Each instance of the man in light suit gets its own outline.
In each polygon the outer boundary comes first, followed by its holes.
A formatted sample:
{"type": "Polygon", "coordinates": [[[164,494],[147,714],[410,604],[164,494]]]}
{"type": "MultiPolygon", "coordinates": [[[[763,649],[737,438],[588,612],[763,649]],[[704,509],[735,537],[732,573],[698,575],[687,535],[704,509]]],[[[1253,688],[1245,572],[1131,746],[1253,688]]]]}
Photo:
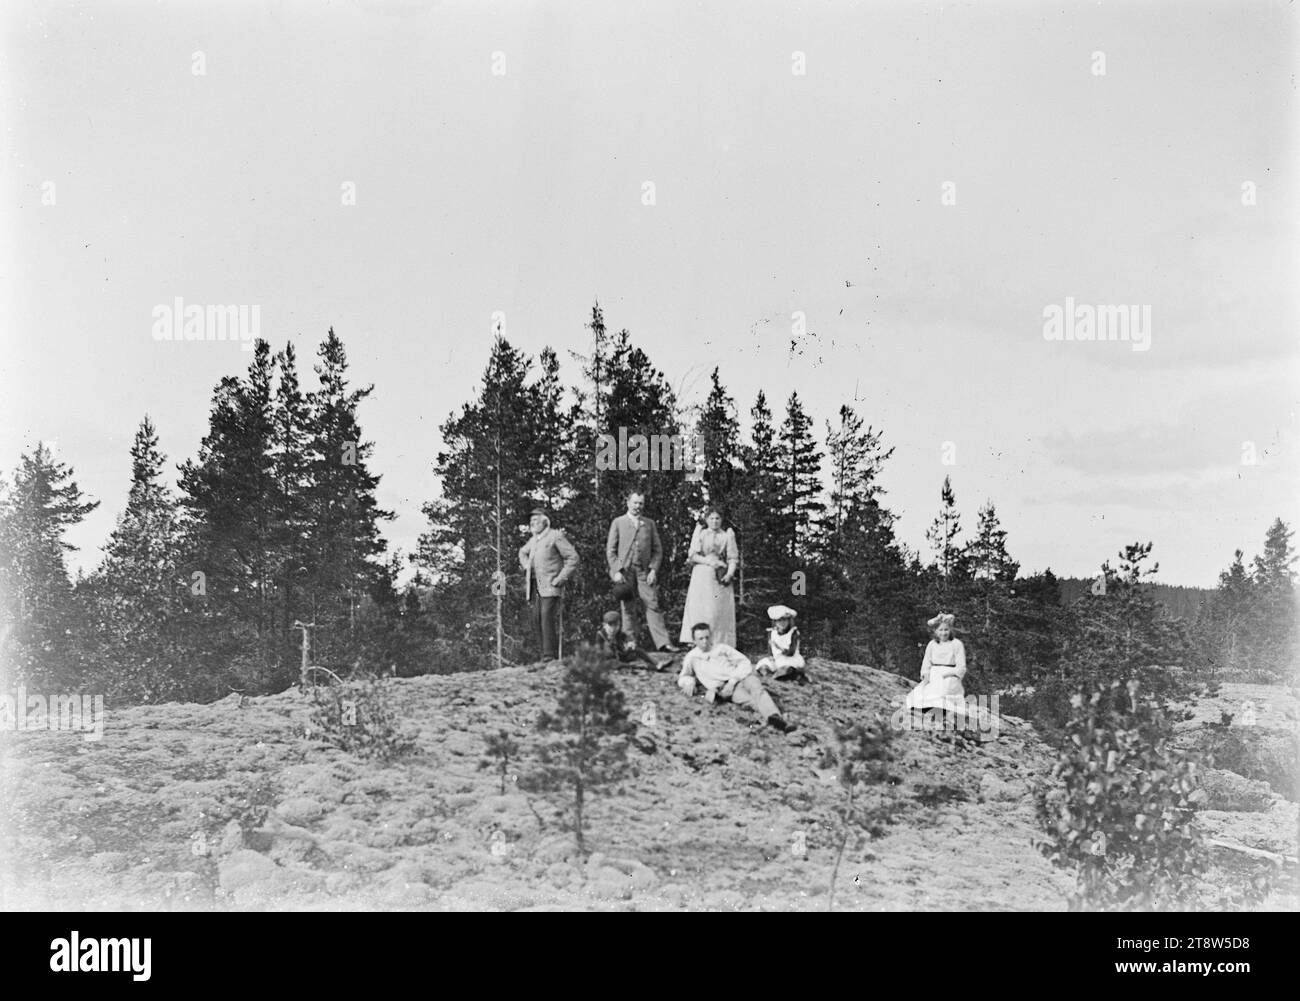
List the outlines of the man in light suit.
{"type": "Polygon", "coordinates": [[[536,509],[530,513],[531,538],[519,550],[519,562],[525,573],[525,595],[531,606],[534,633],[539,642],[543,659],[558,658],[559,635],[558,621],[564,585],[575,573],[579,564],[578,554],[563,532],[550,527],[550,519],[544,510],[536,509]]]}
{"type": "MultiPolygon", "coordinates": [[[[614,519],[610,525],[606,551],[607,563],[612,581],[633,583],[644,607],[647,624],[655,647],[661,652],[675,653],[681,649],[672,643],[658,600],[657,574],[663,557],[661,542],[655,523],[642,515],[644,495],[635,491],[627,496],[627,513],[614,519]]],[[[623,632],[634,638],[637,632],[630,601],[621,601],[623,632]]]]}

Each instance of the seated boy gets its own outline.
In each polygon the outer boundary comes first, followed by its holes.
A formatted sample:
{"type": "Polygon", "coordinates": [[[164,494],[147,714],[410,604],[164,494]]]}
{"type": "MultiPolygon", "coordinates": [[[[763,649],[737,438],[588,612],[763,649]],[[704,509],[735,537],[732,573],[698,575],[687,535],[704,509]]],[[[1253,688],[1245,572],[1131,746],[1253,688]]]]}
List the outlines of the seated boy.
{"type": "Polygon", "coordinates": [[[769,633],[769,655],[758,662],[757,669],[760,675],[770,674],[777,680],[793,680],[806,684],[807,678],[804,672],[805,662],[800,650],[800,639],[798,629],[793,626],[797,611],[783,605],[775,605],[768,609],[769,619],[774,623],[769,633]]]}
{"type": "Polygon", "coordinates": [[[711,704],[719,697],[730,700],[739,705],[750,705],[773,727],[787,734],[796,728],[784,720],[778,708],[754,672],[753,665],[745,656],[726,644],[712,642],[710,625],[703,623],[693,626],[691,633],[695,646],[684,658],[678,684],[685,694],[694,696],[697,681],[704,686],[706,700],[711,704]]]}
{"type": "Polygon", "coordinates": [[[601,627],[596,636],[595,641],[596,648],[613,657],[621,664],[639,663],[652,670],[663,670],[663,664],[658,665],[645,653],[637,649],[634,642],[626,637],[621,628],[621,616],[619,612],[610,610],[603,615],[601,627]]]}

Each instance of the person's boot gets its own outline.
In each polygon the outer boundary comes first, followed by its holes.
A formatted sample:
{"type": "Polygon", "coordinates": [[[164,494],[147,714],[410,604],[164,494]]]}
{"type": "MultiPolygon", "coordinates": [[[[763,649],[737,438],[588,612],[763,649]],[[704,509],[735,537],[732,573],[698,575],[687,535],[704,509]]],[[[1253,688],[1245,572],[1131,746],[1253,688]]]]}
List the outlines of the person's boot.
{"type": "Polygon", "coordinates": [[[767,723],[782,733],[790,733],[796,729],[795,725],[788,723],[781,715],[773,715],[768,718],[767,723]]]}

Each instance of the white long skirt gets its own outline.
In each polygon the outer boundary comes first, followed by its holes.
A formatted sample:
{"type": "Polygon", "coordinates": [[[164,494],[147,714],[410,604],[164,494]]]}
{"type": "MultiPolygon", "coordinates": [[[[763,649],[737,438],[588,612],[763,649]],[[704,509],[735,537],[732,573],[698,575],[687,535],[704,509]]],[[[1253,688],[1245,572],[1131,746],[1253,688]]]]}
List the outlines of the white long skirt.
{"type": "Polygon", "coordinates": [[[716,580],[714,567],[698,564],[693,567],[686,598],[680,637],[681,643],[688,644],[692,642],[691,629],[698,623],[709,623],[713,641],[736,647],[736,629],[734,591],[732,584],[722,585],[716,580]]]}

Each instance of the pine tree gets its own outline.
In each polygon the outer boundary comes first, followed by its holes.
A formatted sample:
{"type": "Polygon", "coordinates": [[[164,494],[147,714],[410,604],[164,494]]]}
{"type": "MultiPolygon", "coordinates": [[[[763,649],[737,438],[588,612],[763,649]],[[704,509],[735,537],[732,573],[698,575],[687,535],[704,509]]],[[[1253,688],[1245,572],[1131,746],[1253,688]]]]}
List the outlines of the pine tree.
{"type": "MultiPolygon", "coordinates": [[[[656,521],[664,554],[657,579],[662,608],[681,607],[681,580],[672,572],[683,564],[702,498],[701,483],[688,480],[685,468],[673,468],[674,451],[684,458],[686,445],[676,395],[663,372],[656,367],[646,352],[632,342],[629,330],[623,329],[606,344],[605,397],[593,411],[599,414],[604,426],[592,427],[585,440],[596,440],[596,432],[618,439],[625,432],[629,444],[625,463],[600,472],[602,495],[585,503],[575,503],[565,515],[575,543],[596,556],[583,562],[581,583],[572,593],[575,616],[592,623],[608,606],[609,578],[603,552],[610,520],[623,512],[626,495],[635,489],[645,495],[645,514],[656,521]],[[637,449],[631,445],[638,435],[644,438],[649,448],[637,449]]],[[[595,454],[582,460],[598,465],[595,454]]]]}
{"type": "Polygon", "coordinates": [[[1107,562],[1102,568],[1106,583],[1105,594],[1088,594],[1075,605],[1077,626],[1069,640],[1062,668],[1076,690],[1117,681],[1125,684],[1135,680],[1153,697],[1163,697],[1178,690],[1179,684],[1167,668],[1184,664],[1188,652],[1185,633],[1154,597],[1147,579],[1157,573],[1160,565],[1144,566],[1153,549],[1151,542],[1129,544],[1120,554],[1119,571],[1112,570],[1107,562]]]}
{"type": "Polygon", "coordinates": [[[590,645],[581,648],[563,676],[555,713],[540,713],[535,729],[544,737],[536,750],[537,768],[519,780],[524,791],[557,794],[565,799],[567,817],[580,854],[586,854],[585,834],[587,798],[627,774],[627,737],[636,727],[628,720],[624,697],[612,679],[610,665],[590,645]]]}
{"type": "Polygon", "coordinates": [[[791,563],[807,562],[812,556],[815,548],[814,529],[825,506],[819,499],[822,489],[820,478],[822,454],[812,433],[812,419],[805,413],[796,391],[792,393],[787,403],[786,414],[779,436],[780,448],[781,491],[779,497],[783,540],[791,563]]]}
{"type": "Polygon", "coordinates": [[[827,426],[827,454],[831,475],[830,503],[822,520],[820,564],[823,584],[818,590],[828,597],[817,608],[834,636],[829,656],[863,661],[888,669],[910,668],[912,655],[911,623],[918,617],[913,584],[894,534],[895,515],[881,504],[885,492],[878,479],[884,464],[894,451],[883,446],[883,433],[869,426],[848,406],[840,407],[838,427],[827,426]]]}
{"type": "Polygon", "coordinates": [[[516,555],[533,493],[542,477],[531,415],[537,397],[528,383],[532,362],[500,336],[495,339],[477,398],[440,426],[445,448],[434,464],[442,495],[422,508],[431,525],[420,541],[416,561],[432,573],[435,604],[447,625],[465,624],[458,656],[486,667],[480,651],[490,646],[497,651],[493,663],[511,663],[522,647],[517,627],[523,612],[522,586],[509,586],[510,580],[520,580],[516,555]]]}
{"type": "Polygon", "coordinates": [[[301,389],[294,346],[290,341],[276,357],[279,376],[273,409],[273,434],[270,448],[276,486],[276,515],[269,544],[273,559],[277,596],[280,652],[280,662],[286,666],[292,662],[300,640],[293,627],[295,621],[314,623],[314,613],[308,593],[313,559],[312,543],[316,527],[310,503],[311,472],[322,457],[312,453],[312,416],[308,399],[301,389]]]}
{"type": "Polygon", "coordinates": [[[877,480],[884,463],[893,455],[893,449],[884,450],[882,433],[863,425],[863,419],[850,407],[842,405],[839,412],[840,422],[837,429],[827,424],[827,452],[831,470],[831,492],[825,527],[826,534],[833,538],[858,526],[871,526],[883,520],[892,525],[892,516],[879,507],[879,498],[885,493],[877,480]]]}
{"type": "Polygon", "coordinates": [[[1248,670],[1253,667],[1258,639],[1258,613],[1254,583],[1244,564],[1242,550],[1238,549],[1230,566],[1220,574],[1217,589],[1201,624],[1201,631],[1211,645],[1218,665],[1230,671],[1248,670]]]}
{"type": "Polygon", "coordinates": [[[246,379],[224,377],[214,392],[208,428],[197,457],[180,465],[181,502],[186,516],[185,562],[182,575],[192,580],[186,603],[203,635],[193,652],[208,676],[228,675],[235,685],[265,690],[280,668],[284,654],[273,612],[277,538],[283,506],[272,452],[275,440],[272,384],[274,365],[267,342],[258,339],[246,379]]]}
{"type": "Polygon", "coordinates": [[[355,657],[351,637],[355,629],[357,610],[374,589],[384,584],[387,574],[381,558],[386,547],[379,530],[379,523],[394,516],[378,507],[376,496],[379,478],[368,469],[374,444],[365,440],[358,421],[358,406],[373,392],[373,386],[349,389],[346,351],[332,327],[318,349],[319,363],[315,366],[320,388],[308,395],[310,433],[307,506],[313,521],[308,581],[313,617],[321,634],[321,648],[326,652],[336,647],[355,657]]]}
{"type": "Polygon", "coordinates": [[[20,684],[50,689],[74,682],[81,666],[69,638],[74,621],[73,591],[63,554],[76,548],[64,540],[65,531],[81,522],[100,502],[85,500],[69,466],[56,460],[42,441],[33,451],[21,456],[9,490],[0,495],[0,670],[3,687],[20,684]]]}
{"type": "Polygon", "coordinates": [[[926,535],[935,555],[935,565],[942,578],[946,581],[960,570],[959,561],[960,548],[957,541],[960,531],[960,520],[955,503],[955,496],[949,477],[945,476],[941,496],[941,510],[926,535]]]}
{"type": "Polygon", "coordinates": [[[1297,557],[1291,543],[1293,533],[1284,521],[1277,517],[1267,532],[1263,552],[1255,558],[1252,576],[1255,611],[1253,617],[1257,626],[1257,664],[1270,674],[1283,677],[1294,669],[1297,646],[1297,605],[1294,585],[1295,573],[1291,568],[1297,557]]]}
{"type": "Polygon", "coordinates": [[[702,440],[703,449],[704,479],[707,486],[708,502],[723,509],[733,522],[736,516],[734,509],[741,500],[737,487],[741,478],[743,458],[739,435],[739,427],[734,400],[726,391],[719,378],[719,370],[715,367],[711,374],[711,388],[697,426],[697,432],[702,440]]]}
{"type": "Polygon", "coordinates": [[[1052,628],[1042,621],[1042,610],[1017,592],[1016,578],[1020,566],[1008,553],[1006,544],[1007,532],[1002,528],[993,502],[987,501],[979,510],[975,534],[953,559],[953,566],[961,571],[942,579],[936,600],[958,615],[968,646],[968,686],[981,687],[993,684],[992,675],[1004,682],[1033,664],[1024,655],[1024,648],[1034,634],[1052,628]]]}
{"type": "Polygon", "coordinates": [[[183,623],[181,595],[180,540],[177,501],[162,477],[166,459],[159,449],[156,429],[147,414],[138,428],[130,452],[132,473],[127,505],[105,547],[105,561],[85,585],[93,630],[88,630],[83,643],[94,646],[99,680],[114,702],[131,701],[153,702],[186,695],[193,680],[186,676],[188,660],[181,651],[183,623]]]}
{"type": "Polygon", "coordinates": [[[1006,582],[1014,580],[1019,569],[1019,564],[1011,558],[1006,549],[1006,531],[1002,529],[993,501],[987,501],[979,511],[975,537],[968,542],[964,551],[965,564],[974,580],[988,582],[1006,582]]]}
{"type": "Polygon", "coordinates": [[[591,330],[592,344],[590,357],[570,352],[581,365],[586,387],[577,391],[572,423],[575,456],[590,457],[590,464],[582,463],[576,467],[574,489],[579,497],[591,497],[587,507],[593,510],[602,507],[603,470],[597,469],[594,461],[599,435],[611,433],[606,411],[609,393],[608,384],[610,367],[608,334],[602,310],[597,300],[593,305],[590,319],[585,328],[591,330]]]}
{"type": "Polygon", "coordinates": [[[540,352],[538,360],[539,377],[531,388],[534,400],[529,412],[533,428],[533,445],[538,457],[538,480],[532,491],[532,497],[553,514],[558,518],[575,492],[575,482],[580,482],[583,476],[575,449],[575,424],[573,409],[566,406],[564,388],[560,379],[558,358],[553,348],[547,347],[540,352]]]}
{"type": "Polygon", "coordinates": [[[783,481],[773,416],[764,393],[760,389],[750,413],[749,443],[742,450],[744,470],[737,488],[744,500],[732,514],[741,550],[741,607],[737,607],[738,630],[747,632],[756,638],[767,618],[755,610],[780,599],[789,587],[788,557],[781,531],[780,499],[783,481]]]}

